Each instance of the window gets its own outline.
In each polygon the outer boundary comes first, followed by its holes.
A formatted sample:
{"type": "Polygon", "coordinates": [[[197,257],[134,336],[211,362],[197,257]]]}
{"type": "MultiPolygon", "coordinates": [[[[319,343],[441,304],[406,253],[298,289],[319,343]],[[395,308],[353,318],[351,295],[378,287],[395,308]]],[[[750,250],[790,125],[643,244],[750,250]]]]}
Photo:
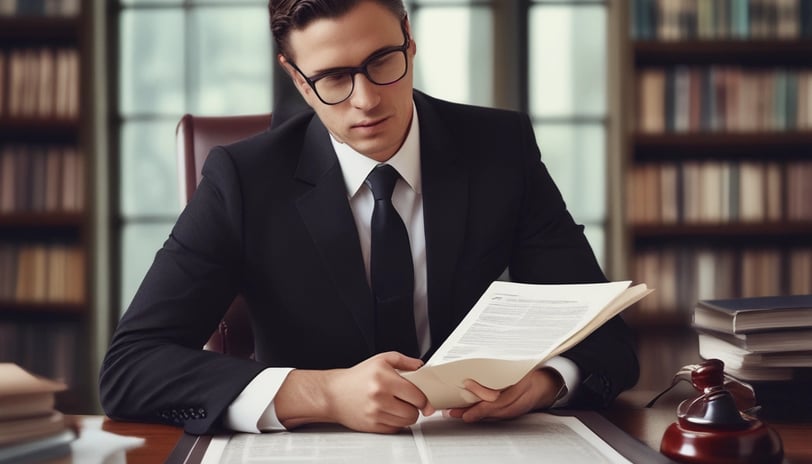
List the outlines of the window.
{"type": "Polygon", "coordinates": [[[119,27],[118,115],[119,119],[119,200],[118,211],[120,227],[120,303],[122,312],[128,306],[155,254],[167,237],[181,208],[178,192],[175,150],[175,127],[181,116],[187,112],[201,115],[240,114],[270,112],[272,103],[271,44],[266,1],[208,0],[124,0],[120,2],[119,27]]]}
{"type": "Polygon", "coordinates": [[[531,1],[528,13],[528,81],[529,107],[542,157],[558,186],[576,221],[585,225],[586,234],[600,262],[605,262],[605,228],[607,213],[607,157],[606,153],[607,107],[607,64],[606,60],[607,14],[606,1],[551,1],[531,1]]]}
{"type": "Polygon", "coordinates": [[[415,87],[433,96],[456,102],[490,106],[494,105],[494,72],[493,7],[487,2],[413,0],[407,3],[413,35],[417,44],[417,53],[415,59],[415,87]]]}

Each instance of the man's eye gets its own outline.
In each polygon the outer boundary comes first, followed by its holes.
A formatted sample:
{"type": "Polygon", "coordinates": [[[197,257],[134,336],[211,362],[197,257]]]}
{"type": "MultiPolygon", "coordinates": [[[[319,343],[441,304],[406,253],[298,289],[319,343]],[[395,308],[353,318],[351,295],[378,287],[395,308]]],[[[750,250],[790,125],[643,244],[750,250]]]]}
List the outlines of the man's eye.
{"type": "Polygon", "coordinates": [[[395,53],[389,53],[379,57],[368,63],[367,69],[378,69],[383,68],[394,61],[397,56],[395,53]]]}
{"type": "Polygon", "coordinates": [[[336,74],[331,74],[321,77],[318,81],[319,85],[330,86],[335,86],[343,84],[347,82],[348,78],[348,74],[344,73],[340,73],[336,74]]]}

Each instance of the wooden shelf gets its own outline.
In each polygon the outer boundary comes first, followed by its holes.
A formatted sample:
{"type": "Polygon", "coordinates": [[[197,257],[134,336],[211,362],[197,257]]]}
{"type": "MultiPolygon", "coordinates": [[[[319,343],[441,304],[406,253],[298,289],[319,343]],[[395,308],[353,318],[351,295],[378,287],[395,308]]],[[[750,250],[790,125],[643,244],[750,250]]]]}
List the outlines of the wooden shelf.
{"type": "Polygon", "coordinates": [[[64,44],[68,41],[77,41],[80,35],[81,21],[77,18],[32,16],[9,16],[0,18],[0,41],[12,40],[16,45],[25,42],[39,43],[50,41],[59,41],[64,44]]]}
{"type": "Polygon", "coordinates": [[[635,66],[659,66],[701,64],[752,66],[762,67],[767,66],[791,67],[798,66],[809,67],[812,55],[812,40],[746,40],[716,40],[710,41],[696,40],[667,42],[663,41],[638,41],[633,43],[632,49],[635,66]]]}
{"type": "Polygon", "coordinates": [[[812,159],[812,131],[789,131],[785,132],[694,132],[651,134],[636,133],[631,136],[631,144],[635,160],[651,159],[659,161],[665,158],[677,158],[752,157],[777,159],[798,158],[812,159]]]}
{"type": "Polygon", "coordinates": [[[80,125],[79,121],[75,120],[49,119],[21,118],[6,118],[0,117],[0,138],[5,139],[12,139],[16,141],[31,141],[35,142],[44,141],[57,141],[75,143],[78,136],[80,125]]]}
{"type": "Polygon", "coordinates": [[[0,301],[0,321],[10,315],[16,320],[22,320],[27,317],[34,319],[41,319],[44,314],[54,315],[79,316],[86,316],[87,303],[47,302],[30,302],[8,301],[0,301]]]}
{"type": "MultiPolygon", "coordinates": [[[[621,228],[617,272],[625,278],[646,282],[656,292],[622,314],[636,335],[642,376],[636,387],[642,392],[660,393],[680,367],[700,361],[697,335],[691,324],[696,301],[704,299],[805,292],[812,288],[805,277],[812,254],[812,220],[799,200],[805,181],[796,176],[812,158],[812,129],[803,118],[802,107],[791,105],[804,91],[802,74],[812,69],[812,37],[784,38],[774,37],[698,38],[700,29],[704,35],[722,35],[738,29],[730,16],[715,25],[701,24],[700,13],[683,6],[664,12],[633,2],[633,7],[617,14],[623,25],[632,26],[632,34],[619,28],[621,49],[617,67],[619,128],[614,133],[620,140],[619,165],[624,188],[610,200],[624,203],[628,218],[657,220],[679,216],[693,219],[688,223],[627,223],[621,228]],[[722,210],[735,218],[750,217],[749,212],[770,210],[772,220],[759,221],[722,221],[722,210]],[[803,221],[787,221],[789,210],[796,211],[803,221]],[[698,217],[713,217],[717,222],[695,222],[698,217]],[[642,132],[640,128],[657,128],[663,132],[642,132]]],[[[801,23],[756,12],[749,19],[769,29],[801,23]]]]}
{"type": "Polygon", "coordinates": [[[25,213],[0,214],[0,227],[5,228],[13,228],[18,229],[47,227],[48,228],[78,229],[84,226],[86,219],[85,213],[32,213],[25,213]]]}
{"type": "Polygon", "coordinates": [[[47,93],[29,94],[11,84],[6,75],[0,98],[8,103],[11,91],[25,99],[23,106],[41,108],[43,117],[31,110],[28,117],[10,116],[8,111],[0,113],[0,148],[22,155],[2,158],[16,172],[14,192],[4,192],[4,200],[18,207],[43,206],[40,197],[55,193],[60,196],[60,204],[72,205],[79,201],[85,206],[81,211],[50,211],[0,212],[0,261],[6,280],[0,282],[0,322],[7,329],[0,338],[0,349],[7,359],[47,377],[64,376],[72,387],[59,402],[73,412],[93,411],[98,408],[94,395],[97,370],[91,349],[97,344],[92,326],[96,304],[90,291],[94,274],[91,209],[94,142],[93,136],[93,93],[88,86],[97,64],[92,50],[94,42],[105,37],[94,37],[92,1],[78,0],[76,16],[51,16],[31,14],[0,16],[0,52],[6,55],[5,71],[9,72],[11,54],[21,51],[26,62],[22,78],[48,84],[59,79],[70,87],[58,86],[47,93]],[[65,192],[66,186],[73,187],[76,182],[77,192],[65,192]],[[28,163],[27,154],[37,154],[28,163]],[[44,184],[58,180],[56,185],[44,184]]]}
{"type": "MultiPolygon", "coordinates": [[[[812,38],[785,39],[777,38],[638,40],[633,38],[622,41],[625,47],[619,80],[624,82],[621,109],[629,116],[620,132],[624,149],[621,165],[625,190],[617,200],[626,202],[628,217],[656,219],[663,217],[674,219],[674,208],[688,218],[703,217],[686,213],[702,209],[693,203],[706,198],[717,206],[724,204],[746,217],[744,210],[763,202],[761,210],[782,213],[771,217],[787,218],[789,209],[804,221],[765,220],[742,222],[634,223],[623,226],[624,264],[629,277],[669,291],[649,303],[627,313],[629,322],[645,331],[657,326],[666,330],[690,324],[690,315],[699,294],[720,293],[720,297],[806,291],[809,284],[803,279],[812,251],[812,219],[798,206],[804,204],[806,194],[798,175],[812,159],[812,131],[802,113],[790,114],[791,105],[780,106],[779,92],[786,91],[786,98],[797,98],[778,78],[798,78],[797,91],[802,92],[801,76],[812,69],[812,38]],[[641,127],[662,128],[672,124],[688,131],[640,132],[641,127]],[[728,67],[730,80],[709,71],[728,67]],[[656,214],[665,202],[670,207],[666,215],[656,214]],[[712,123],[729,129],[711,131],[712,123]],[[772,114],[782,107],[784,114],[772,114]],[[709,114],[720,118],[703,118],[709,114]]],[[[686,24],[665,23],[680,29],[678,34],[690,34],[686,24]]],[[[692,11],[665,11],[670,15],[687,14],[690,25],[692,11]]]]}
{"type": "Polygon", "coordinates": [[[779,223],[735,223],[713,224],[679,224],[667,225],[663,224],[649,225],[633,225],[629,227],[629,232],[636,239],[682,238],[686,239],[703,238],[718,238],[724,240],[732,238],[738,238],[750,240],[756,238],[763,242],[768,239],[785,239],[793,237],[807,239],[812,236],[812,222],[781,222],[779,223]]]}

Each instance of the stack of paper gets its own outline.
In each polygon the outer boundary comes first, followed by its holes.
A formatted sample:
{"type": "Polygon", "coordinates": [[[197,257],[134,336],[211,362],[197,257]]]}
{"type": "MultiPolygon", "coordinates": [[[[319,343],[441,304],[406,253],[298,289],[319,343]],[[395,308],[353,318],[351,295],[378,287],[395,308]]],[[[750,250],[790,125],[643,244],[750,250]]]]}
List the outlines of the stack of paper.
{"type": "Polygon", "coordinates": [[[62,414],[54,409],[55,393],[66,389],[65,384],[34,376],[15,364],[9,363],[0,363],[0,464],[13,463],[39,462],[68,455],[70,451],[70,443],[75,437],[74,432],[68,427],[62,414]]]}

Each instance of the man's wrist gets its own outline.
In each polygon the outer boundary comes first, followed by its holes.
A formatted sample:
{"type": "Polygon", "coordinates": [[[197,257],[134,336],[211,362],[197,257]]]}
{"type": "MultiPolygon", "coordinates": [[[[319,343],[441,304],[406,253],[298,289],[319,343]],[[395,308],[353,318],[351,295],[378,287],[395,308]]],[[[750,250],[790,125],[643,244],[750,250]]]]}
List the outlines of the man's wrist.
{"type": "Polygon", "coordinates": [[[328,398],[329,394],[327,387],[329,371],[305,370],[297,369],[292,371],[281,386],[275,399],[276,414],[280,423],[288,429],[315,422],[335,422],[331,418],[332,411],[330,411],[331,402],[328,398]]]}
{"type": "Polygon", "coordinates": [[[543,367],[553,369],[562,377],[566,386],[565,390],[556,390],[556,393],[562,395],[555,400],[551,407],[562,407],[567,405],[578,389],[581,381],[580,371],[577,365],[570,359],[560,356],[556,356],[544,363],[543,367]]]}
{"type": "Polygon", "coordinates": [[[540,369],[542,371],[546,374],[551,381],[553,386],[553,391],[555,391],[552,401],[547,402],[546,408],[551,407],[568,393],[568,389],[565,381],[562,375],[555,369],[551,367],[545,367],[540,369]]]}
{"type": "Polygon", "coordinates": [[[277,420],[274,408],[274,401],[276,393],[291,371],[291,368],[266,368],[257,375],[243,390],[237,398],[233,401],[226,411],[223,419],[225,427],[233,431],[252,433],[275,430],[284,430],[284,426],[277,420]]]}

